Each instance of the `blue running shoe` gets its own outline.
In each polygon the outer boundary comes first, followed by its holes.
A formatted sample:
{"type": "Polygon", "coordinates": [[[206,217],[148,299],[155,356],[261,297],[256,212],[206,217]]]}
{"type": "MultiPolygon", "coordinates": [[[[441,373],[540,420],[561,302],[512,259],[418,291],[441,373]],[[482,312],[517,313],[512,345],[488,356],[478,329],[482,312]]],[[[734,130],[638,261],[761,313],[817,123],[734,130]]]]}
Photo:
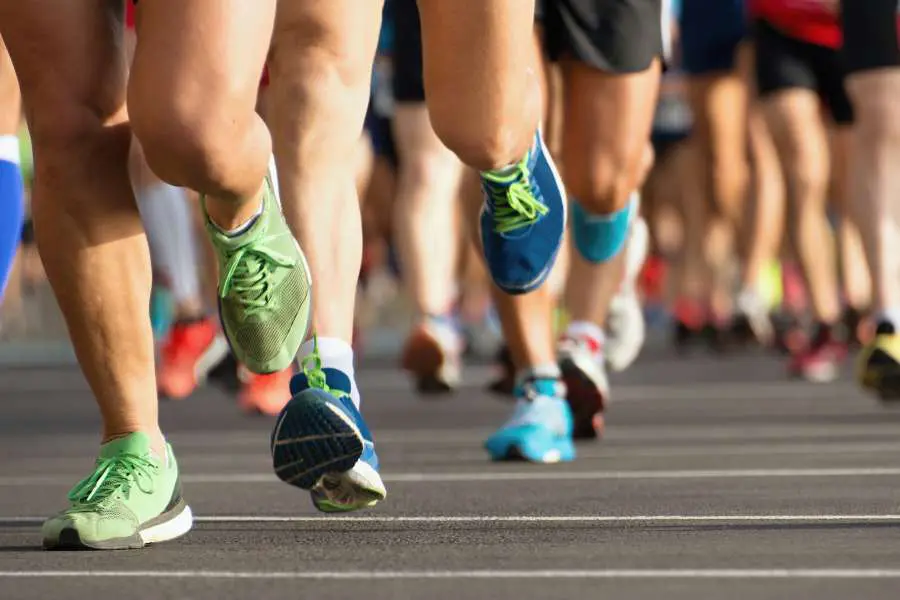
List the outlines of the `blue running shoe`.
{"type": "Polygon", "coordinates": [[[492,278],[499,288],[509,294],[523,294],[538,288],[545,280],[553,267],[561,245],[566,225],[566,194],[562,183],[538,130],[533,147],[521,162],[507,169],[481,173],[485,203],[481,216],[481,234],[485,259],[492,278]]]}
{"type": "Polygon", "coordinates": [[[517,386],[514,393],[517,399],[516,407],[510,420],[505,424],[486,441],[485,447],[493,460],[525,460],[537,463],[552,463],[572,461],[576,455],[573,439],[573,416],[565,399],[564,386],[556,379],[531,379],[517,386]]]}
{"type": "Polygon", "coordinates": [[[379,463],[372,436],[350,396],[351,384],[349,377],[338,369],[322,368],[317,351],[304,360],[303,372],[293,377],[290,386],[292,398],[281,412],[272,434],[271,447],[274,471],[285,482],[310,492],[313,503],[321,512],[347,512],[373,506],[386,497],[386,490],[379,474],[379,463]]]}

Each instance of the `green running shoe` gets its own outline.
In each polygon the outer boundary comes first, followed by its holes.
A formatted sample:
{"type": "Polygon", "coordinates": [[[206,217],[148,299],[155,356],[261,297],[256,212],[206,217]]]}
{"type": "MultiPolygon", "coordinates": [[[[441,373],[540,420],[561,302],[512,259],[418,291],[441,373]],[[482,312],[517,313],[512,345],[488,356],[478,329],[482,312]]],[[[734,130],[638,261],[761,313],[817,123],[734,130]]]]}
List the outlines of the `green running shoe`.
{"type": "Polygon", "coordinates": [[[290,365],[309,330],[311,319],[311,279],[308,265],[282,214],[271,169],[266,181],[262,213],[247,230],[236,235],[225,234],[207,218],[207,227],[219,262],[219,309],[224,332],[238,361],[255,373],[264,374],[281,371],[290,365]]]}
{"type": "Polygon", "coordinates": [[[171,447],[167,445],[168,460],[166,465],[151,453],[149,437],[142,433],[134,433],[103,445],[93,473],[77,484],[69,493],[70,507],[47,520],[42,527],[43,545],[44,549],[101,549],[108,550],[140,548],[148,544],[171,540],[186,534],[191,528],[193,520],[191,511],[182,497],[177,465],[171,447]]]}

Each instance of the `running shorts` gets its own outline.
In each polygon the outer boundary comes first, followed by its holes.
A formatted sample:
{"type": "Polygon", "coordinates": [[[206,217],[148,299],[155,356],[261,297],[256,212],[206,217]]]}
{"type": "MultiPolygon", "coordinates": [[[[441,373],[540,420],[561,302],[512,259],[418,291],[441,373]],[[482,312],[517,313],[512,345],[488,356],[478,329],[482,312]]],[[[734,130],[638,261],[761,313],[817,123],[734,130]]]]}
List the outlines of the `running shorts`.
{"type": "Polygon", "coordinates": [[[896,0],[842,0],[842,16],[844,32],[844,52],[847,68],[850,73],[900,66],[900,34],[898,34],[898,21],[900,21],[900,2],[896,0]]]}
{"type": "MultiPolygon", "coordinates": [[[[423,71],[421,28],[416,0],[393,0],[394,34],[393,62],[394,60],[393,85],[394,100],[399,103],[422,103],[425,99],[423,71]]],[[[443,0],[450,2],[454,0],[443,0]]]]}
{"type": "Polygon", "coordinates": [[[652,63],[654,59],[663,55],[662,8],[663,0],[543,0],[539,13],[544,27],[545,43],[550,59],[573,58],[602,71],[613,73],[634,73],[646,70],[652,63]]]}
{"type": "Polygon", "coordinates": [[[680,20],[681,64],[683,70],[690,75],[701,75],[733,71],[736,67],[737,51],[739,45],[747,36],[746,16],[743,0],[682,0],[680,20]]]}
{"type": "Polygon", "coordinates": [[[844,85],[846,68],[841,50],[813,44],[789,37],[764,20],[758,20],[755,25],[756,69],[756,78],[759,94],[763,96],[783,90],[798,88],[808,89],[816,92],[827,107],[836,123],[845,124],[853,121],[853,109],[844,85]]]}
{"type": "Polygon", "coordinates": [[[375,155],[386,159],[395,168],[399,162],[392,128],[394,101],[392,86],[393,72],[393,63],[389,60],[377,60],[374,64],[370,99],[363,127],[369,136],[375,155]]]}

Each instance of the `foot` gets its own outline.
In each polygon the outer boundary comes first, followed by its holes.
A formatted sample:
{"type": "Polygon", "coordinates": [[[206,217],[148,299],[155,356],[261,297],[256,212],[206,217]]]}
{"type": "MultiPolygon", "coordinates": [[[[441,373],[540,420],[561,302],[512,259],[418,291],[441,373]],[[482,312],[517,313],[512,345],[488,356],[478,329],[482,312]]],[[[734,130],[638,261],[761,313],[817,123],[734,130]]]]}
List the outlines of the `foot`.
{"type": "Polygon", "coordinates": [[[569,407],[564,399],[565,391],[560,381],[552,379],[529,379],[518,385],[515,391],[516,406],[510,419],[485,442],[485,447],[493,461],[524,460],[536,463],[554,463],[574,460],[576,453],[572,436],[573,421],[569,407]]]}
{"type": "Polygon", "coordinates": [[[316,508],[324,512],[346,512],[373,506],[386,497],[386,490],[379,474],[379,464],[372,436],[351,397],[351,381],[345,373],[331,368],[322,369],[319,356],[315,353],[305,360],[303,372],[292,379],[290,387],[293,396],[279,416],[271,438],[271,447],[274,469],[278,477],[287,483],[308,491],[316,508]]]}
{"type": "Polygon", "coordinates": [[[882,400],[895,402],[900,400],[900,336],[892,323],[884,321],[878,325],[874,339],[864,348],[858,360],[857,377],[860,383],[864,388],[877,394],[882,400]]]}
{"type": "Polygon", "coordinates": [[[164,460],[151,453],[149,437],[141,433],[134,433],[103,445],[93,473],[77,484],[69,493],[70,507],[46,521],[42,526],[43,545],[45,549],[97,549],[110,550],[140,548],[148,544],[171,540],[186,534],[192,526],[192,512],[182,498],[177,465],[171,447],[167,446],[167,456],[164,460]]]}
{"type": "Polygon", "coordinates": [[[533,146],[523,160],[509,169],[481,173],[485,202],[481,217],[481,234],[486,264],[493,280],[507,294],[523,294],[538,288],[548,276],[560,249],[566,224],[566,195],[561,181],[539,131],[533,146]]]}
{"type": "Polygon", "coordinates": [[[605,426],[604,409],[610,398],[610,390],[605,367],[603,341],[585,334],[575,335],[568,333],[560,340],[558,352],[560,367],[567,391],[567,399],[574,418],[574,439],[592,439],[601,437],[605,426]]]}
{"type": "Polygon", "coordinates": [[[220,330],[219,324],[215,318],[206,318],[194,321],[181,321],[174,324],[165,339],[157,366],[157,385],[160,396],[177,400],[186,398],[204,381],[213,369],[223,361],[228,353],[228,344],[220,330]]]}
{"type": "Polygon", "coordinates": [[[268,176],[266,180],[261,213],[247,229],[233,235],[222,231],[207,218],[207,227],[217,256],[220,276],[219,288],[219,306],[223,329],[238,360],[253,372],[264,374],[280,371],[290,366],[308,331],[311,319],[310,272],[304,256],[285,222],[272,178],[268,176]]]}
{"type": "Polygon", "coordinates": [[[423,394],[437,394],[450,392],[458,386],[460,381],[463,345],[462,337],[453,323],[448,318],[426,317],[414,328],[406,342],[402,357],[402,367],[412,375],[417,391],[423,394]]]}
{"type": "Polygon", "coordinates": [[[623,282],[618,292],[611,302],[607,321],[606,360],[611,369],[618,372],[625,370],[635,361],[643,346],[646,335],[646,327],[642,305],[637,291],[637,281],[647,257],[649,245],[649,232],[646,222],[641,218],[637,218],[632,228],[627,247],[627,262],[623,282]]]}
{"type": "Polygon", "coordinates": [[[792,356],[789,362],[788,369],[790,376],[798,377],[814,383],[827,383],[836,380],[840,373],[841,366],[847,355],[847,345],[833,333],[833,327],[821,325],[807,346],[792,356]]]}
{"type": "Polygon", "coordinates": [[[241,382],[241,388],[238,394],[238,404],[243,411],[249,414],[260,414],[272,416],[277,416],[285,406],[290,399],[290,382],[294,371],[292,366],[272,374],[259,375],[241,367],[238,376],[241,382]]]}
{"type": "Polygon", "coordinates": [[[753,290],[743,290],[737,297],[735,306],[736,310],[733,326],[735,334],[739,337],[746,338],[747,332],[761,345],[768,347],[775,343],[775,331],[769,315],[769,308],[758,293],[753,290]]]}

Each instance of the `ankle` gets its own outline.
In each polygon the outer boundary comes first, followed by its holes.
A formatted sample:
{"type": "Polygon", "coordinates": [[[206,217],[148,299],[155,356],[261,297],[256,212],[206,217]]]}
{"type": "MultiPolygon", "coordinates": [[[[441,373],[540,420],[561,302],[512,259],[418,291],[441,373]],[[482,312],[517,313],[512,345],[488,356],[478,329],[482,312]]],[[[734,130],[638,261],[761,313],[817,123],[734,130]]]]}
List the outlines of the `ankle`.
{"type": "Polygon", "coordinates": [[[125,426],[117,428],[106,427],[100,444],[106,444],[112,441],[126,437],[134,433],[144,433],[150,440],[150,448],[155,457],[167,464],[168,455],[167,450],[167,443],[165,438],[158,426],[148,427],[125,426]]]}

